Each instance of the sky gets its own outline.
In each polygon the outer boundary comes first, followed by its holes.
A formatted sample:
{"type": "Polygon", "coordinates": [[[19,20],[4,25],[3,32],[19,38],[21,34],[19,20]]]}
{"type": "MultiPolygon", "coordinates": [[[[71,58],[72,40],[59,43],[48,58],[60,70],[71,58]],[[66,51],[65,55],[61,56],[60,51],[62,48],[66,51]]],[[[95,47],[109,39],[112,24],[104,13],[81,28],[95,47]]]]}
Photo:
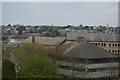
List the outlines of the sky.
{"type": "Polygon", "coordinates": [[[81,25],[79,24],[88,25],[105,25],[109,24],[109,26],[117,26],[118,24],[118,3],[116,2],[3,2],[2,5],[2,23],[3,25],[12,24],[12,25],[14,24],[31,25],[81,25]]]}

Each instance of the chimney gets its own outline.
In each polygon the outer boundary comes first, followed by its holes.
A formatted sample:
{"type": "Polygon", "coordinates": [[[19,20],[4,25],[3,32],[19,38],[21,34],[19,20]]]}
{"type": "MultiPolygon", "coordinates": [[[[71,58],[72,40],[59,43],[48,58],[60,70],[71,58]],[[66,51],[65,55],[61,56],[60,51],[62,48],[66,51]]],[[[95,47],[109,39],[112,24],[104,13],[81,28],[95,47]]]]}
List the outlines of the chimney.
{"type": "Polygon", "coordinates": [[[81,41],[84,41],[84,37],[82,36],[78,36],[76,39],[76,40],[79,44],[81,41]]]}
{"type": "Polygon", "coordinates": [[[32,34],[32,43],[35,43],[35,38],[32,34]]]}

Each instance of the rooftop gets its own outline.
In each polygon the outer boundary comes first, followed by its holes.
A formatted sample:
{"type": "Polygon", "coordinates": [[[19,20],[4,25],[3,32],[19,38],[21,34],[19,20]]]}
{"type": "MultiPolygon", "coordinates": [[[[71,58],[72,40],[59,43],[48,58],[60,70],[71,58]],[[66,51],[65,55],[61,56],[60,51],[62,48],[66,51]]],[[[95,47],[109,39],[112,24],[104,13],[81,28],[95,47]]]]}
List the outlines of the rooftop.
{"type": "Polygon", "coordinates": [[[84,37],[84,40],[87,41],[115,41],[120,42],[120,34],[116,34],[102,33],[95,33],[81,32],[68,32],[67,35],[67,40],[76,40],[76,38],[80,36],[84,37]]]}
{"type": "MultiPolygon", "coordinates": [[[[35,37],[35,41],[36,43],[50,46],[62,44],[61,43],[66,40],[66,38],[64,37],[35,37]]],[[[32,37],[31,36],[25,40],[23,41],[26,42],[32,42],[32,37]]]]}
{"type": "Polygon", "coordinates": [[[60,54],[64,56],[71,57],[80,58],[87,59],[91,59],[106,58],[111,58],[118,57],[116,55],[105,50],[99,47],[95,46],[92,44],[85,42],[81,42],[79,43],[74,43],[63,45],[60,47],[59,47],[57,51],[58,51],[58,54],[60,54]]]}

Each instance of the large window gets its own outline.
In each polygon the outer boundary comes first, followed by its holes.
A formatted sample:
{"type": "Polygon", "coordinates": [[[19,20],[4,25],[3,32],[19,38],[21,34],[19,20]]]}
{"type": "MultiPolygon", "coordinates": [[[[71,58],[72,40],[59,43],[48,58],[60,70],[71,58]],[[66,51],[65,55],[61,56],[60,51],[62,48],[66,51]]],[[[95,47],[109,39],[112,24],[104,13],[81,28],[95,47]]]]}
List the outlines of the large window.
{"type": "Polygon", "coordinates": [[[90,72],[97,72],[104,71],[117,70],[120,68],[117,66],[112,67],[112,66],[109,67],[97,68],[86,69],[82,68],[74,67],[63,65],[59,65],[59,68],[64,69],[76,71],[81,72],[87,72],[85,71],[90,72]]]}
{"type": "Polygon", "coordinates": [[[103,68],[97,68],[87,69],[87,72],[94,72],[107,71],[114,70],[118,70],[118,67],[105,67],[103,68]]]}

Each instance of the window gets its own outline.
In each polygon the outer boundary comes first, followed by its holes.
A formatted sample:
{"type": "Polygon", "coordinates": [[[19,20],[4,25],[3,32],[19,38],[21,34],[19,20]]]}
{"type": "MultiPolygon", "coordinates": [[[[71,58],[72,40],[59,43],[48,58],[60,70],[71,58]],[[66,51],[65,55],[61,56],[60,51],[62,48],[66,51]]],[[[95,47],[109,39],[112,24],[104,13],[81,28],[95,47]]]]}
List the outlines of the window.
{"type": "Polygon", "coordinates": [[[117,44],[114,45],[117,47],[117,44]]]}
{"type": "Polygon", "coordinates": [[[96,72],[103,71],[114,70],[118,70],[118,69],[117,65],[116,67],[109,67],[97,68],[88,69],[87,72],[96,72]]]}
{"type": "Polygon", "coordinates": [[[111,45],[114,47],[114,44],[111,45]]]}
{"type": "Polygon", "coordinates": [[[98,43],[98,46],[100,46],[100,43],[98,43]]]}
{"type": "Polygon", "coordinates": [[[97,43],[94,44],[97,46],[97,43]]]}
{"type": "Polygon", "coordinates": [[[104,46],[106,46],[106,43],[104,43],[104,46]]]}
{"type": "Polygon", "coordinates": [[[70,70],[73,69],[69,66],[63,65],[59,65],[58,68],[70,70]]]}
{"type": "Polygon", "coordinates": [[[111,52],[111,50],[108,51],[111,52]]]}
{"type": "Polygon", "coordinates": [[[118,50],[115,50],[115,54],[117,51],[118,50]]]}
{"type": "Polygon", "coordinates": [[[108,45],[111,46],[111,44],[108,45]]]}
{"type": "Polygon", "coordinates": [[[111,51],[114,53],[114,50],[111,51]]]}
{"type": "Polygon", "coordinates": [[[103,46],[103,43],[101,43],[101,46],[103,46]]]}

